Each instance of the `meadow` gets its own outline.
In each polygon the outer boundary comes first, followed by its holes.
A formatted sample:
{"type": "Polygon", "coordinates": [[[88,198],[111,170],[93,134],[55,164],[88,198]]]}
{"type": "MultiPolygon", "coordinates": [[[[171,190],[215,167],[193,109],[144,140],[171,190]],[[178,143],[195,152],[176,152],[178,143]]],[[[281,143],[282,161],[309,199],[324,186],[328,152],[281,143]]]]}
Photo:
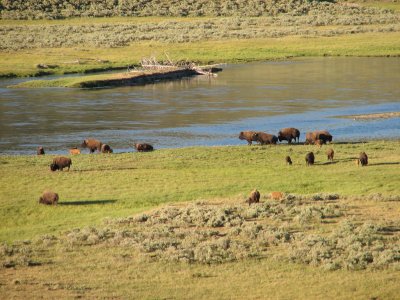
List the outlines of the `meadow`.
{"type": "Polygon", "coordinates": [[[172,298],[258,298],[349,298],[394,298],[399,291],[397,283],[400,258],[400,225],[398,217],[400,210],[400,193],[398,184],[400,157],[398,151],[400,141],[371,141],[350,143],[338,143],[320,148],[312,145],[303,145],[199,147],[176,149],[161,149],[150,153],[94,154],[72,155],[73,165],[69,172],[50,172],[48,166],[54,156],[1,156],[0,211],[2,222],[0,238],[3,242],[0,248],[0,291],[6,298],[31,296],[48,298],[61,297],[172,298]],[[59,192],[60,200],[57,206],[38,205],[38,199],[45,188],[59,192]],[[255,187],[261,192],[261,203],[249,206],[244,202],[255,187]],[[369,154],[369,165],[361,168],[355,162],[360,150],[369,154]],[[316,165],[305,167],[304,155],[309,151],[316,153],[316,165]],[[271,191],[284,191],[285,197],[280,201],[269,198],[271,191]],[[325,152],[329,146],[335,150],[335,160],[328,163],[325,152]],[[285,165],[285,155],[291,155],[293,166],[285,165]],[[331,282],[339,284],[343,287],[339,290],[331,282]],[[87,276],[89,271],[97,276],[87,276]]]}
{"type": "MultiPolygon", "coordinates": [[[[303,56],[396,56],[400,54],[399,45],[400,16],[398,11],[356,4],[304,2],[281,1],[283,6],[276,11],[263,7],[263,13],[245,14],[250,10],[239,5],[231,7],[230,11],[243,11],[243,13],[221,13],[157,14],[153,8],[153,15],[144,14],[137,16],[126,14],[113,14],[104,16],[96,13],[97,19],[89,15],[73,15],[60,18],[52,17],[7,17],[7,9],[3,9],[0,24],[0,54],[4,59],[0,61],[0,77],[33,76],[55,74],[84,73],[137,66],[141,58],[152,55],[164,58],[165,52],[175,61],[191,60],[199,64],[218,63],[245,62],[257,60],[278,59],[303,56]]],[[[17,10],[21,14],[35,12],[28,10],[17,10]]],[[[182,2],[182,6],[195,7],[182,2]]]]}

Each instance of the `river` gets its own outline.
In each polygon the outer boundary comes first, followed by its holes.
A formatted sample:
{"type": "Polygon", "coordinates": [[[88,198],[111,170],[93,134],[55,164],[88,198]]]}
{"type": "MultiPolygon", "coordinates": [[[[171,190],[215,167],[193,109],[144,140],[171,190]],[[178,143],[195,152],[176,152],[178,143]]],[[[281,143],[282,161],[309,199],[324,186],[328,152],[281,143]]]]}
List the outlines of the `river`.
{"type": "Polygon", "coordinates": [[[231,65],[223,66],[223,71],[216,77],[199,76],[168,82],[163,82],[142,86],[89,90],[55,88],[33,89],[13,89],[6,86],[26,79],[0,79],[0,154],[35,154],[37,146],[42,145],[48,153],[67,153],[70,147],[79,146],[85,138],[93,137],[111,145],[115,152],[133,151],[132,145],[134,141],[154,143],[155,148],[163,148],[211,145],[237,145],[246,143],[237,138],[241,130],[254,130],[277,134],[281,127],[297,127],[301,132],[300,141],[304,141],[305,132],[317,129],[328,129],[337,141],[400,138],[400,118],[363,121],[338,117],[344,115],[400,111],[400,58],[313,58],[231,65]]]}

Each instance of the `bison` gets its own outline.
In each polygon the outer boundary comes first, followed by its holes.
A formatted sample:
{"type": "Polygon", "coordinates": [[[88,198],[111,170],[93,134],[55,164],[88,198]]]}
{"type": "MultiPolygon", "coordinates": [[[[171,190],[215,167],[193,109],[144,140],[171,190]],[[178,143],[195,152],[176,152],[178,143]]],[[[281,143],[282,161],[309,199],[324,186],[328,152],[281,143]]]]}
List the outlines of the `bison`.
{"type": "Polygon", "coordinates": [[[332,136],[328,131],[324,130],[319,130],[312,132],[308,132],[306,133],[306,137],[305,144],[316,144],[322,146],[320,145],[325,144],[328,142],[332,142],[333,137],[332,136]]]}
{"type": "Polygon", "coordinates": [[[69,149],[69,153],[72,155],[76,155],[81,153],[79,149],[76,148],[78,147],[74,147],[74,148],[69,149]]]}
{"type": "Polygon", "coordinates": [[[101,153],[113,153],[113,149],[107,144],[102,144],[101,149],[101,153]]]}
{"type": "Polygon", "coordinates": [[[283,141],[284,140],[288,141],[290,144],[293,138],[295,141],[299,142],[300,132],[298,129],[294,128],[282,128],[278,133],[278,138],[279,142],[283,141]]]}
{"type": "Polygon", "coordinates": [[[321,140],[325,145],[328,142],[332,142],[333,137],[332,136],[328,131],[324,130],[319,130],[321,131],[314,131],[315,135],[317,140],[321,140]]]}
{"type": "Polygon", "coordinates": [[[72,163],[72,162],[70,158],[62,157],[57,157],[53,159],[53,163],[50,166],[50,170],[53,171],[59,170],[63,171],[63,167],[64,168],[68,167],[68,172],[72,163]]]}
{"type": "Polygon", "coordinates": [[[135,143],[134,145],[135,149],[139,152],[146,152],[153,151],[153,146],[149,144],[145,143],[135,143]]]}
{"type": "Polygon", "coordinates": [[[331,161],[333,161],[334,157],[334,150],[331,148],[330,148],[326,151],[327,157],[327,159],[331,161]]]}
{"type": "Polygon", "coordinates": [[[249,207],[252,203],[259,203],[260,195],[259,191],[255,189],[255,190],[252,191],[249,197],[246,201],[246,203],[249,203],[249,207]]]}
{"type": "Polygon", "coordinates": [[[278,138],[274,135],[262,132],[256,132],[255,134],[254,132],[252,139],[260,143],[261,145],[270,144],[276,144],[278,140],[278,138]]]}
{"type": "Polygon", "coordinates": [[[291,156],[286,156],[285,160],[286,162],[286,164],[292,165],[292,161],[290,157],[291,156]]]}
{"type": "Polygon", "coordinates": [[[102,143],[99,141],[95,139],[87,139],[83,141],[81,145],[83,149],[84,148],[88,148],[90,152],[90,153],[94,153],[96,150],[100,152],[101,150],[102,143]]]}
{"type": "Polygon", "coordinates": [[[256,132],[254,131],[242,131],[241,133],[240,131],[239,138],[241,140],[246,140],[248,143],[248,145],[252,145],[253,140],[254,141],[258,141],[254,139],[253,136],[256,132]]]}
{"type": "Polygon", "coordinates": [[[40,145],[37,149],[37,155],[44,155],[45,153],[44,148],[41,146],[40,145]]]}
{"type": "Polygon", "coordinates": [[[280,192],[271,192],[270,197],[271,199],[276,200],[280,200],[284,198],[284,193],[280,192]]]}
{"type": "Polygon", "coordinates": [[[50,191],[44,191],[42,195],[39,199],[39,203],[41,204],[50,205],[56,205],[58,202],[59,198],[58,194],[50,191]]]}
{"type": "Polygon", "coordinates": [[[364,152],[362,152],[359,154],[358,165],[361,164],[361,166],[369,165],[368,164],[368,157],[366,153],[364,152]]]}
{"type": "Polygon", "coordinates": [[[307,132],[306,135],[305,144],[314,144],[316,140],[316,136],[314,132],[307,132]]]}
{"type": "Polygon", "coordinates": [[[313,152],[309,152],[308,154],[307,152],[305,159],[307,167],[308,166],[313,165],[315,160],[315,156],[314,156],[313,152]]]}

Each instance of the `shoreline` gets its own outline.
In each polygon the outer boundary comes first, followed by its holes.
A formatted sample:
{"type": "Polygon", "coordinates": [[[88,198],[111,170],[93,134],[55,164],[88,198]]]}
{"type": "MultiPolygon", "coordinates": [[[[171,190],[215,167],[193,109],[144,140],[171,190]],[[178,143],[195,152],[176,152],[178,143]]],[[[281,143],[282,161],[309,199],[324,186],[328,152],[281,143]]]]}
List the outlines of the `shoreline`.
{"type": "MultiPolygon", "coordinates": [[[[199,145],[176,147],[157,147],[151,152],[164,151],[173,151],[177,150],[181,151],[190,150],[221,148],[235,148],[247,146],[251,149],[255,150],[268,149],[278,147],[297,147],[301,146],[314,147],[318,151],[324,151],[330,147],[334,147],[336,145],[355,145],[373,143],[400,142],[400,136],[393,139],[388,139],[370,138],[366,140],[358,140],[354,141],[348,140],[340,140],[323,145],[320,149],[319,145],[306,144],[303,142],[289,144],[285,142],[279,143],[275,145],[266,145],[254,144],[249,147],[246,143],[240,144],[231,144],[227,145],[223,144],[213,145],[199,145]]],[[[45,149],[46,154],[39,156],[57,156],[64,155],[70,157],[76,157],[82,155],[111,155],[97,152],[90,154],[87,149],[79,149],[83,152],[77,155],[71,155],[69,152],[69,147],[64,150],[49,151],[45,149]]],[[[36,153],[36,148],[32,148],[32,154],[14,154],[0,153],[0,158],[15,157],[30,157],[34,156],[39,157],[36,153]]],[[[120,152],[118,148],[113,148],[113,152],[112,155],[119,155],[141,153],[132,148],[122,148],[120,152]]]]}

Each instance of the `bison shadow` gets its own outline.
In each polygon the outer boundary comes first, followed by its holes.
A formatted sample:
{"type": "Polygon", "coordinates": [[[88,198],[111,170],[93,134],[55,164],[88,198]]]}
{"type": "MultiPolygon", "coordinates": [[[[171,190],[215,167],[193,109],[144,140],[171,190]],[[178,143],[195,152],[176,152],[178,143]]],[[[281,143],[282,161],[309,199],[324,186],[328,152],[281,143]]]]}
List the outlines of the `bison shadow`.
{"type": "Polygon", "coordinates": [[[79,205],[92,205],[101,204],[99,205],[110,204],[114,203],[118,200],[79,200],[79,201],[61,202],[58,203],[58,205],[72,206],[79,205]]]}
{"type": "Polygon", "coordinates": [[[380,163],[370,163],[367,165],[372,166],[387,165],[399,165],[400,163],[400,162],[384,162],[380,163]]]}

